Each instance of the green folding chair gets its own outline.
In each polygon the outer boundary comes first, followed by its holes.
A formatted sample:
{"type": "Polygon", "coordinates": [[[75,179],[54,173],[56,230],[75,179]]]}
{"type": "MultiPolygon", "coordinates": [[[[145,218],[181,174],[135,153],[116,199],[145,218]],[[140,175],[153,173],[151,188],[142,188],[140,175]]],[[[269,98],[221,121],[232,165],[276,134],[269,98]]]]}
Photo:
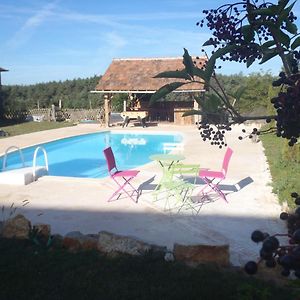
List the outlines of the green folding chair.
{"type": "Polygon", "coordinates": [[[200,166],[190,164],[176,163],[171,166],[167,175],[165,174],[164,180],[161,191],[166,193],[164,209],[165,210],[171,211],[175,209],[179,213],[183,208],[188,209],[192,209],[193,213],[195,210],[198,214],[197,208],[196,210],[197,203],[193,203],[191,196],[194,189],[198,174],[200,166]],[[191,175],[193,179],[193,183],[187,180],[187,175],[189,179],[191,175]]]}

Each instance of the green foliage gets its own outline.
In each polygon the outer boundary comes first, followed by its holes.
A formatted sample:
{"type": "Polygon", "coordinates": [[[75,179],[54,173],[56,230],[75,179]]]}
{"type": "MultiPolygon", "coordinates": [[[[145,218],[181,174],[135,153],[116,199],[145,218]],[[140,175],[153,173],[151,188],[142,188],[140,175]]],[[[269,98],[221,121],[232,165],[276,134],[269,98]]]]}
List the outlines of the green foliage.
{"type": "Polygon", "coordinates": [[[248,300],[252,299],[261,300],[290,300],[295,298],[293,291],[282,288],[269,283],[244,276],[240,273],[207,266],[201,266],[197,268],[190,268],[175,262],[171,263],[145,256],[139,257],[121,256],[112,258],[95,251],[70,253],[63,249],[53,249],[46,251],[26,240],[10,240],[0,239],[0,298],[8,300],[23,299],[35,300],[40,299],[48,300],[67,299],[79,300],[92,299],[138,299],[142,300],[151,299],[206,299],[215,300],[219,299],[248,300]]]}
{"type": "MultiPolygon", "coordinates": [[[[20,135],[28,133],[46,130],[73,126],[73,124],[72,123],[64,122],[33,122],[15,123],[9,122],[11,123],[4,122],[0,122],[0,125],[3,130],[8,133],[8,136],[13,136],[20,135]]],[[[6,137],[0,137],[0,141],[1,139],[6,137]]]]}
{"type": "Polygon", "coordinates": [[[282,156],[283,160],[288,161],[291,163],[300,163],[300,145],[299,143],[294,145],[293,147],[289,146],[287,142],[285,142],[282,151],[282,156]]]}
{"type": "Polygon", "coordinates": [[[150,105],[163,98],[167,95],[181,86],[185,84],[184,82],[172,82],[174,83],[167,84],[162,87],[155,93],[151,96],[150,101],[150,105]]]}
{"type": "Polygon", "coordinates": [[[280,203],[286,201],[291,208],[295,206],[295,205],[290,196],[291,191],[300,191],[300,170],[299,157],[300,159],[299,150],[299,145],[295,144],[293,147],[287,146],[287,142],[283,139],[279,139],[273,135],[261,135],[260,138],[262,140],[269,166],[272,178],[272,184],[273,192],[277,194],[279,199],[280,203]]]}
{"type": "MultiPolygon", "coordinates": [[[[3,205],[1,209],[1,220],[4,224],[8,219],[13,218],[16,212],[17,208],[14,204],[14,201],[10,206],[9,208],[8,208],[3,205]]],[[[28,201],[27,199],[26,201],[28,201]]]]}
{"type": "MultiPolygon", "coordinates": [[[[268,73],[251,73],[250,75],[246,76],[241,73],[237,74],[227,75],[218,74],[218,79],[221,85],[231,99],[231,104],[234,104],[234,107],[242,114],[246,114],[248,115],[257,112],[265,112],[271,109],[270,98],[270,94],[274,94],[277,89],[272,86],[272,81],[275,79],[268,73]]],[[[215,84],[213,84],[214,88],[218,91],[221,89],[215,84]]],[[[215,94],[214,92],[207,92],[208,95],[215,94]]]]}
{"type": "Polygon", "coordinates": [[[222,106],[222,100],[215,94],[208,94],[204,99],[199,101],[202,110],[208,113],[213,113],[218,111],[222,106]]]}
{"type": "Polygon", "coordinates": [[[126,94],[115,94],[112,99],[112,108],[114,112],[122,112],[123,110],[123,104],[125,100],[128,101],[128,95],[126,94]]]}
{"type": "Polygon", "coordinates": [[[33,85],[29,85],[25,86],[19,85],[3,86],[3,90],[6,95],[4,103],[4,108],[6,112],[15,111],[22,111],[39,107],[40,108],[48,108],[53,104],[58,105],[61,99],[63,108],[98,108],[102,103],[102,95],[89,93],[96,88],[95,87],[99,80],[99,76],[95,76],[84,79],[78,79],[55,82],[41,83],[33,85]]]}

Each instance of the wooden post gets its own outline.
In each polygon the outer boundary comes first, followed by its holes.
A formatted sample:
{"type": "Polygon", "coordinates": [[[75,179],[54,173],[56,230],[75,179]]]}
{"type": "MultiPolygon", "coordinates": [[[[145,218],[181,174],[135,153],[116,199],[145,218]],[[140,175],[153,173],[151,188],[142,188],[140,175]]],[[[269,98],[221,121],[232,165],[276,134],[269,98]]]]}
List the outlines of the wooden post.
{"type": "Polygon", "coordinates": [[[110,104],[110,99],[109,95],[104,95],[104,103],[105,119],[105,126],[108,127],[110,126],[110,122],[109,124],[110,118],[111,109],[110,104]]]}
{"type": "MultiPolygon", "coordinates": [[[[195,110],[199,110],[199,105],[194,96],[193,99],[193,109],[195,110]]],[[[198,123],[199,121],[199,115],[194,115],[194,119],[193,117],[194,124],[198,123]]]]}
{"type": "Polygon", "coordinates": [[[52,121],[56,122],[55,107],[55,106],[53,103],[51,106],[51,121],[52,121]]]}
{"type": "Polygon", "coordinates": [[[123,112],[127,111],[126,110],[127,104],[127,100],[124,100],[123,103],[123,112]]]}

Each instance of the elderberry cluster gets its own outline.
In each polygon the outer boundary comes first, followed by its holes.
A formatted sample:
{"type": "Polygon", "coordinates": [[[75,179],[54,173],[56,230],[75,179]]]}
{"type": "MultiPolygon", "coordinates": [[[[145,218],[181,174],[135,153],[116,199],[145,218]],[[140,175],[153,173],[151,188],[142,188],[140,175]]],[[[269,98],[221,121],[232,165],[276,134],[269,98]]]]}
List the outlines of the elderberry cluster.
{"type": "Polygon", "coordinates": [[[244,129],[242,129],[242,133],[246,133],[246,136],[239,136],[238,139],[240,140],[244,140],[242,139],[249,137],[247,138],[256,140],[258,135],[260,135],[260,131],[256,128],[253,128],[251,132],[249,133],[247,133],[246,132],[246,130],[244,129]]]}
{"type": "Polygon", "coordinates": [[[223,147],[227,147],[226,139],[225,137],[226,131],[230,131],[231,127],[227,125],[221,124],[200,124],[198,128],[200,132],[200,135],[203,141],[205,141],[209,140],[211,143],[211,145],[215,145],[217,146],[221,149],[223,147]]]}
{"type": "Polygon", "coordinates": [[[252,261],[247,262],[244,268],[247,273],[251,275],[256,273],[258,269],[258,264],[265,261],[266,267],[273,268],[278,264],[282,267],[281,275],[288,276],[293,272],[296,277],[300,279],[300,205],[300,196],[295,192],[290,195],[295,199],[295,204],[298,206],[293,214],[289,214],[284,212],[280,214],[280,219],[287,221],[288,233],[286,234],[276,234],[271,237],[268,233],[264,233],[258,230],[254,231],[251,236],[252,241],[263,244],[260,251],[260,259],[258,262],[252,261]],[[284,237],[286,245],[281,245],[278,237],[284,237]]]}
{"type": "MultiPolygon", "coordinates": [[[[262,43],[273,39],[272,33],[266,24],[273,24],[280,20],[279,15],[257,14],[253,14],[254,11],[270,7],[274,4],[265,2],[257,5],[258,1],[250,2],[246,0],[242,0],[241,2],[223,5],[216,9],[207,10],[203,10],[204,18],[195,25],[202,27],[206,25],[212,32],[213,37],[206,42],[206,45],[211,45],[218,49],[223,47],[226,45],[235,45],[234,49],[219,58],[224,61],[248,62],[252,62],[263,57],[261,46],[262,43]],[[251,28],[246,33],[243,31],[244,25],[248,25],[247,20],[251,28]]],[[[279,28],[282,30],[287,30],[296,19],[293,13],[290,11],[287,17],[289,23],[281,21],[279,28]]]]}
{"type": "Polygon", "coordinates": [[[284,72],[280,72],[279,79],[273,82],[273,86],[282,86],[282,91],[278,95],[278,96],[271,99],[271,103],[272,103],[277,112],[276,125],[277,129],[276,133],[278,137],[282,137],[289,140],[289,145],[292,146],[297,142],[297,140],[300,136],[300,75],[299,73],[293,74],[287,77],[284,72]]]}

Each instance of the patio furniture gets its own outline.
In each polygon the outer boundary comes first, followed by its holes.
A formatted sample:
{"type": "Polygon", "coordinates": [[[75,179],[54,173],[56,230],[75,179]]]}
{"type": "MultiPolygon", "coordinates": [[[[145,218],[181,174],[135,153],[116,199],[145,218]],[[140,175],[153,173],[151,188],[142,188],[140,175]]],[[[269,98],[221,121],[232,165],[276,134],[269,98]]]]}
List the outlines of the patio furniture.
{"type": "Polygon", "coordinates": [[[226,177],[229,164],[233,151],[232,149],[228,147],[224,156],[221,170],[220,171],[216,171],[208,169],[200,169],[199,173],[199,177],[205,182],[205,186],[201,189],[199,193],[202,193],[202,195],[207,195],[210,191],[214,191],[219,195],[228,203],[228,202],[225,195],[221,190],[219,185],[226,177]]]}
{"type": "Polygon", "coordinates": [[[154,161],[158,162],[162,168],[163,173],[161,179],[157,185],[154,191],[158,191],[158,190],[163,188],[165,182],[169,182],[171,180],[172,174],[170,171],[173,164],[175,164],[182,160],[186,159],[183,155],[179,154],[154,154],[156,155],[151,155],[149,158],[154,161]]]}
{"type": "Polygon", "coordinates": [[[119,195],[116,200],[119,198],[123,191],[124,192],[128,195],[129,199],[130,198],[135,202],[137,203],[139,194],[136,188],[134,188],[130,181],[136,177],[140,171],[138,170],[124,170],[122,171],[117,168],[114,155],[111,147],[109,147],[103,150],[105,158],[106,158],[107,165],[110,176],[113,180],[118,186],[118,189],[112,194],[108,200],[109,203],[118,193],[119,195]],[[131,189],[131,194],[124,188],[128,187],[128,185],[131,189]],[[133,196],[136,192],[136,198],[133,198],[133,196]]]}
{"type": "Polygon", "coordinates": [[[164,153],[168,153],[166,152],[169,151],[173,153],[173,154],[176,153],[183,153],[184,148],[184,144],[182,143],[163,143],[163,149],[164,153]]]}
{"type": "Polygon", "coordinates": [[[156,187],[154,191],[155,200],[158,201],[158,195],[163,193],[166,195],[165,200],[164,211],[167,207],[167,205],[169,210],[175,208],[170,206],[170,199],[175,198],[176,209],[179,208],[178,213],[185,205],[193,208],[190,202],[190,192],[194,189],[195,185],[185,180],[183,176],[185,174],[192,174],[196,181],[197,177],[196,176],[199,170],[199,165],[186,165],[178,162],[184,159],[184,155],[168,154],[150,155],[150,159],[158,162],[162,168],[163,172],[162,178],[156,187]]]}

